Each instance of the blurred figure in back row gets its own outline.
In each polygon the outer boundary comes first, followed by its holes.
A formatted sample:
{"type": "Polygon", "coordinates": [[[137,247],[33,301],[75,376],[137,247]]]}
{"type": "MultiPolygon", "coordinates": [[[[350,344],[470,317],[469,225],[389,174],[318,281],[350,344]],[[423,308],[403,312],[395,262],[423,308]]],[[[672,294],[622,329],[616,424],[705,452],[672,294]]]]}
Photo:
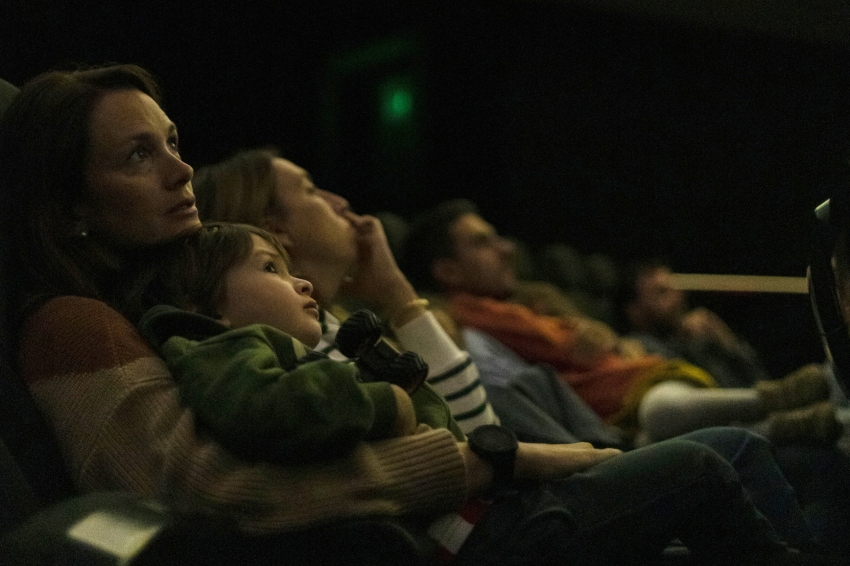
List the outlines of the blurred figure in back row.
{"type": "Polygon", "coordinates": [[[750,387],[759,381],[770,378],[757,353],[747,342],[733,332],[717,314],[702,307],[689,309],[687,294],[675,285],[671,268],[659,259],[630,263],[623,271],[618,300],[625,330],[629,336],[639,341],[647,352],[656,353],[669,357],[680,357],[703,368],[712,375],[721,387],[750,387]]]}

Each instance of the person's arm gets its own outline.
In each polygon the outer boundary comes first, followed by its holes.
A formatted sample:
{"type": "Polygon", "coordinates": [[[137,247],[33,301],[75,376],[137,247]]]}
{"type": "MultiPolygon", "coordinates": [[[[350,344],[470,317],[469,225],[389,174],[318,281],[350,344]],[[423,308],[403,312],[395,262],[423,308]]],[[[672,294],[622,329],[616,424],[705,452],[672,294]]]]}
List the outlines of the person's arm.
{"type": "MultiPolygon", "coordinates": [[[[595,449],[590,443],[582,442],[567,444],[520,443],[518,445],[514,470],[515,479],[522,480],[543,481],[560,479],[588,469],[622,453],[619,449],[611,448],[595,449]]],[[[478,495],[485,493],[490,489],[493,479],[493,471],[491,466],[480,458],[464,443],[461,448],[465,462],[470,493],[478,495]]]]}
{"type": "Polygon", "coordinates": [[[344,282],[341,291],[345,294],[367,302],[375,307],[382,318],[389,319],[403,315],[397,322],[403,324],[420,313],[412,310],[408,313],[401,313],[402,309],[419,298],[415,290],[399,268],[390,248],[383,227],[377,218],[367,215],[357,215],[349,211],[346,216],[355,228],[357,234],[358,260],[354,277],[344,282]]]}
{"type": "Polygon", "coordinates": [[[448,335],[430,311],[423,311],[419,316],[400,326],[394,328],[396,336],[402,346],[420,355],[429,367],[427,382],[447,401],[452,415],[464,433],[468,433],[478,426],[485,424],[495,424],[499,422],[487,398],[486,393],[480,381],[477,367],[471,360],[468,353],[460,349],[448,335]]]}
{"type": "MultiPolygon", "coordinates": [[[[80,491],[121,490],[163,497],[174,510],[215,515],[234,521],[246,532],[263,533],[293,530],[352,517],[428,515],[456,510],[465,499],[488,492],[493,471],[463,443],[458,443],[447,429],[424,430],[410,436],[358,444],[353,451],[330,462],[283,466],[242,461],[196,429],[192,412],[179,404],[177,389],[163,361],[155,355],[129,322],[101,302],[77,297],[59,297],[42,306],[28,321],[21,340],[22,372],[35,399],[55,433],[71,475],[80,491]]],[[[517,455],[516,475],[524,479],[552,479],[563,477],[614,456],[618,452],[581,443],[576,445],[521,445],[517,455]]]]}
{"type": "Polygon", "coordinates": [[[129,322],[101,302],[75,297],[61,297],[44,304],[28,321],[21,341],[22,372],[35,399],[55,433],[71,475],[80,491],[123,490],[164,497],[178,510],[215,514],[236,520],[243,529],[254,532],[288,530],[348,517],[437,513],[454,509],[467,497],[466,468],[461,448],[448,430],[438,429],[400,438],[358,443],[352,451],[329,462],[283,466],[244,462],[197,429],[192,411],[180,404],[177,387],[163,361],[155,355],[129,322]]]}
{"type": "Polygon", "coordinates": [[[455,344],[436,320],[397,265],[380,222],[376,217],[350,214],[350,219],[357,229],[360,254],[355,278],[345,284],[342,291],[374,305],[393,328],[399,342],[403,347],[420,355],[429,367],[428,382],[448,403],[452,415],[465,434],[480,425],[497,423],[498,419],[486,398],[486,393],[479,380],[478,372],[468,355],[455,344]]]}

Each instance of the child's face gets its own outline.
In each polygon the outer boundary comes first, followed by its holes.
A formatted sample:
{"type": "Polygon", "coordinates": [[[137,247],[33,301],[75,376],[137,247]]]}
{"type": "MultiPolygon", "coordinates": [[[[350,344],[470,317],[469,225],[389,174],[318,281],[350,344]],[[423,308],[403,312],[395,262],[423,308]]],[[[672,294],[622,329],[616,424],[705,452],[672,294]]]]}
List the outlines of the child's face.
{"type": "Polygon", "coordinates": [[[252,253],[246,261],[230,269],[226,276],[226,299],[219,309],[224,323],[235,329],[252,324],[266,324],[289,334],[310,347],[315,347],[322,336],[317,303],[311,298],[312,286],[308,281],[292,277],[289,273],[284,259],[266,240],[252,234],[253,246],[252,253]]]}

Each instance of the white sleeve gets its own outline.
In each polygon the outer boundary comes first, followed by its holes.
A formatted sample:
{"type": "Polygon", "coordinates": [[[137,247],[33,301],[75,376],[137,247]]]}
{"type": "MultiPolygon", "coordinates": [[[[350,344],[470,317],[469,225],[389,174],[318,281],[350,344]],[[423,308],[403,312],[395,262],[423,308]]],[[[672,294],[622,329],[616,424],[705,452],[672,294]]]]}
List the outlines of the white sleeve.
{"type": "Polygon", "coordinates": [[[498,424],[498,419],[487,399],[486,393],[480,381],[478,370],[466,352],[460,349],[448,335],[430,311],[425,311],[422,315],[395,329],[397,339],[403,347],[420,355],[429,366],[428,383],[445,398],[449,405],[451,413],[465,434],[484,424],[498,424]]]}

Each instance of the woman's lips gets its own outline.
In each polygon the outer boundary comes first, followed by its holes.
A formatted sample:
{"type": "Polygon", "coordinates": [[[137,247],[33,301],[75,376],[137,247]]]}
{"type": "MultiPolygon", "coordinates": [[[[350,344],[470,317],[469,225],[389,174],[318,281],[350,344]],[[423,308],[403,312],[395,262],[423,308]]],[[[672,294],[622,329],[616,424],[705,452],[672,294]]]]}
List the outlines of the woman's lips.
{"type": "Polygon", "coordinates": [[[182,200],[176,205],[169,209],[167,212],[168,215],[182,214],[187,213],[196,213],[197,211],[195,204],[195,197],[191,197],[182,200]]]}

